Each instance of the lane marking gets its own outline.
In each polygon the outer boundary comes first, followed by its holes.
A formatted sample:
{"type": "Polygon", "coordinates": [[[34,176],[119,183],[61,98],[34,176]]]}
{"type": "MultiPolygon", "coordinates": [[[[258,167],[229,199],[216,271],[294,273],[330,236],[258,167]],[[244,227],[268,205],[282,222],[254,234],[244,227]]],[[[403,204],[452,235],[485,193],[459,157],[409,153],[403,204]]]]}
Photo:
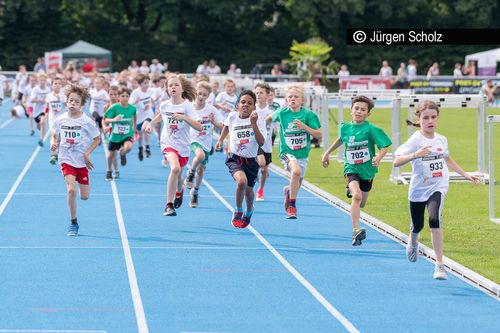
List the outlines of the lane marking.
{"type": "Polygon", "coordinates": [[[0,125],[0,129],[5,127],[9,124],[15,120],[15,118],[12,118],[10,119],[4,123],[0,125]]]}
{"type": "MultiPolygon", "coordinates": [[[[254,235],[281,263],[323,306],[326,310],[340,322],[348,332],[355,333],[359,333],[359,330],[344,316],[330,303],[322,296],[320,292],[299,273],[271,244],[255,229],[250,225],[246,228],[251,231],[254,235]]],[[[234,212],[234,208],[203,178],[203,182],[212,193],[232,212],[234,212]]]]}
{"type": "Polygon", "coordinates": [[[0,333],[107,333],[107,331],[103,330],[52,330],[42,329],[38,330],[34,329],[0,329],[0,333]]]}
{"type": "MultiPolygon", "coordinates": [[[[235,247],[225,246],[149,246],[133,246],[129,249],[142,249],[153,250],[157,249],[170,250],[232,250],[240,250],[238,251],[247,250],[266,250],[265,248],[259,247],[237,247],[235,243],[235,247]]],[[[369,249],[365,250],[346,248],[316,247],[311,248],[305,247],[277,247],[274,249],[289,251],[321,251],[330,252],[343,251],[361,253],[381,253],[402,252],[406,251],[403,249],[396,250],[392,249],[369,249]]],[[[88,246],[75,246],[71,247],[65,246],[47,246],[43,247],[39,246],[0,246],[0,250],[22,249],[31,250],[55,250],[60,249],[69,250],[73,249],[77,250],[81,249],[96,250],[104,249],[108,250],[117,249],[122,249],[122,247],[98,246],[94,247],[88,246]]]]}

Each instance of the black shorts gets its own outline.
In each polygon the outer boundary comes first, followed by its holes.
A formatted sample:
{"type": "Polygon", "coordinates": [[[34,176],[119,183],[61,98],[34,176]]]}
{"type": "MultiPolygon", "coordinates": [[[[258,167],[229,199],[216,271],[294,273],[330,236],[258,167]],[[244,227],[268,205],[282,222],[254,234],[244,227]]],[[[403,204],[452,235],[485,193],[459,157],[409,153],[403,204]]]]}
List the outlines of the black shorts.
{"type": "Polygon", "coordinates": [[[124,146],[125,142],[133,142],[133,137],[128,137],[123,140],[119,142],[114,142],[110,141],[108,145],[108,149],[109,151],[113,151],[121,149],[122,146],[124,146]]]}
{"type": "Polygon", "coordinates": [[[34,118],[34,119],[36,123],[40,123],[42,117],[45,116],[45,113],[42,113],[40,114],[34,118]]]}
{"type": "Polygon", "coordinates": [[[241,157],[237,155],[233,154],[229,154],[226,158],[226,164],[228,168],[230,173],[234,179],[234,174],[238,171],[243,171],[247,178],[247,186],[252,187],[255,185],[258,174],[260,168],[256,158],[249,158],[241,157]]]}
{"type": "Polygon", "coordinates": [[[266,166],[270,164],[272,161],[272,153],[267,153],[263,151],[261,147],[259,147],[258,150],[258,155],[263,155],[265,157],[266,165],[266,166]]]}
{"type": "Polygon", "coordinates": [[[361,179],[358,174],[354,173],[350,173],[345,175],[346,177],[346,188],[348,188],[349,183],[353,181],[358,181],[361,191],[365,192],[369,192],[370,191],[372,187],[373,179],[369,180],[361,179]]]}

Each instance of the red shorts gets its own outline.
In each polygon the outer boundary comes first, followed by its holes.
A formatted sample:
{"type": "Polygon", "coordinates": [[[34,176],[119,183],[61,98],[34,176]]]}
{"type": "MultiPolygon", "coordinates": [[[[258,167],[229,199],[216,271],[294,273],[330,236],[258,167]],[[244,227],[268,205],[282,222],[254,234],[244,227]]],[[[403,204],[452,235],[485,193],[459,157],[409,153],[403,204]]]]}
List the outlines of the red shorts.
{"type": "Polygon", "coordinates": [[[61,166],[61,168],[63,176],[70,175],[76,176],[75,177],[77,182],[82,185],[88,185],[89,183],[89,178],[88,169],[85,167],[80,168],[76,168],[68,164],[64,163],[61,166]]]}
{"type": "Polygon", "coordinates": [[[168,147],[163,150],[163,154],[166,155],[166,153],[170,152],[175,154],[177,157],[181,168],[182,168],[187,165],[189,159],[189,155],[188,157],[183,157],[179,155],[178,151],[172,148],[168,147]]]}

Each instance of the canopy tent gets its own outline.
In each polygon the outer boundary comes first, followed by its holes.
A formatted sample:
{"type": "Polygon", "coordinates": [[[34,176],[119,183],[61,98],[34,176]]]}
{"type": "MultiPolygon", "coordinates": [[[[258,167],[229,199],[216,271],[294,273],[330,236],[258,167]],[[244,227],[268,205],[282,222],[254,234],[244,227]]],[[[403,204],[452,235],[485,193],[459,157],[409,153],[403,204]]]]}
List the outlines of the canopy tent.
{"type": "Polygon", "coordinates": [[[478,75],[491,76],[496,75],[497,62],[500,62],[500,48],[490,50],[476,53],[465,56],[465,65],[469,64],[469,61],[476,61],[478,70],[478,75]]]}
{"type": "MultiPolygon", "coordinates": [[[[61,55],[62,59],[65,63],[71,60],[76,61],[79,67],[88,68],[96,69],[101,72],[106,72],[111,71],[112,65],[112,53],[108,50],[81,40],[63,49],[47,52],[46,55],[61,55]]],[[[47,60],[47,64],[51,63],[47,60]]]]}

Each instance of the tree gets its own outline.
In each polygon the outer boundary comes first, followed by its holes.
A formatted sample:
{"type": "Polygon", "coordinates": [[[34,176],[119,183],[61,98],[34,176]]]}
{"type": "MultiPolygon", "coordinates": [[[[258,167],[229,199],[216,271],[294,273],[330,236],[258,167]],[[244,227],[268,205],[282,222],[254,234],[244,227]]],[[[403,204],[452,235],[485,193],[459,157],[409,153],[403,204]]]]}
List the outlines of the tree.
{"type": "Polygon", "coordinates": [[[290,49],[290,63],[294,66],[295,70],[300,77],[302,81],[310,81],[320,78],[323,82],[327,80],[325,75],[332,74],[338,70],[339,66],[337,62],[333,60],[326,64],[326,63],[330,58],[330,53],[333,48],[320,38],[313,38],[301,43],[294,40],[290,49]]]}

